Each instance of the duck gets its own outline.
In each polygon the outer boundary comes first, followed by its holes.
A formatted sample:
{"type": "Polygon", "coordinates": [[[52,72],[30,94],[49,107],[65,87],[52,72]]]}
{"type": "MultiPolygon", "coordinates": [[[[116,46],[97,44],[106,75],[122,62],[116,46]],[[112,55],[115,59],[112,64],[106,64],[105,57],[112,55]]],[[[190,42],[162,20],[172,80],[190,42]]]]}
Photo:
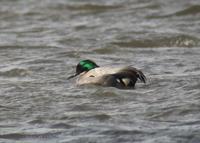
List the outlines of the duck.
{"type": "Polygon", "coordinates": [[[93,61],[89,59],[85,59],[87,60],[82,60],[78,63],[76,67],[76,71],[74,75],[72,75],[67,78],[68,80],[78,76],[76,83],[78,85],[90,85],[88,84],[110,87],[114,87],[122,89],[127,89],[134,88],[136,83],[138,80],[138,78],[141,82],[146,83],[146,77],[141,70],[138,69],[131,66],[107,66],[101,67],[98,65],[93,61]]]}

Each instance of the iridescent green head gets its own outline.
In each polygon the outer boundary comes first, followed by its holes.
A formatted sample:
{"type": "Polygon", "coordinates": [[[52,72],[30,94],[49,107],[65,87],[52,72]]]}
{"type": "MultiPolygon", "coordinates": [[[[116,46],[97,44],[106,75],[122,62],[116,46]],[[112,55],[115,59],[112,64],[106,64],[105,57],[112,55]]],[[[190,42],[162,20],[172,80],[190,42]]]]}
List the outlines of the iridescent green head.
{"type": "Polygon", "coordinates": [[[83,72],[86,72],[97,67],[99,67],[96,63],[91,60],[83,60],[79,62],[76,68],[76,74],[69,77],[67,78],[69,79],[74,77],[78,75],[83,72]]]}
{"type": "Polygon", "coordinates": [[[83,72],[88,71],[97,67],[99,67],[96,63],[90,60],[83,60],[79,62],[76,68],[76,74],[79,74],[83,72]]]}

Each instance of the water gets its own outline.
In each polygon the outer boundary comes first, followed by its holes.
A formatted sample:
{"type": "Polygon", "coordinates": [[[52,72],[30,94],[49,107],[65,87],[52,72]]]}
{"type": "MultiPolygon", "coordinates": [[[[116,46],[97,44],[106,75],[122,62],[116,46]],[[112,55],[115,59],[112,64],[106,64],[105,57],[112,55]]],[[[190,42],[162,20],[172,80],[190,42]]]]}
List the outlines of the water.
{"type": "Polygon", "coordinates": [[[127,0],[59,0],[55,1],[47,0],[0,0],[0,143],[48,143],[71,143],[90,142],[105,143],[109,142],[120,143],[142,142],[147,143],[200,143],[200,138],[200,62],[200,0],[159,0],[155,1],[127,0]],[[114,88],[109,88],[93,86],[85,86],[77,87],[72,80],[68,81],[67,77],[73,73],[75,66],[81,59],[92,59],[100,65],[132,65],[142,70],[148,79],[147,84],[137,83],[135,90],[121,90],[114,88]]]}

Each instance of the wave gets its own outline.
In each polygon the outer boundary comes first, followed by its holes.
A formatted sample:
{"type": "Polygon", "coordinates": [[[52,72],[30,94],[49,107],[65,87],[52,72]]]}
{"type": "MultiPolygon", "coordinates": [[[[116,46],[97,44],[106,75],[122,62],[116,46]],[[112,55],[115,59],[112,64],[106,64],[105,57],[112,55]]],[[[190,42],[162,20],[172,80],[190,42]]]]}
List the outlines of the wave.
{"type": "Polygon", "coordinates": [[[166,14],[162,15],[152,15],[145,17],[148,19],[158,19],[167,18],[175,16],[179,16],[178,17],[191,15],[193,16],[199,14],[200,12],[200,5],[194,5],[192,6],[191,6],[182,10],[172,13],[168,14],[164,15],[166,14]]]}
{"type": "Polygon", "coordinates": [[[147,16],[147,18],[151,18],[149,19],[154,18],[166,18],[176,16],[184,16],[191,15],[195,15],[200,13],[200,5],[195,5],[191,6],[182,10],[169,14],[163,15],[157,16],[159,15],[155,16],[156,15],[152,16],[147,16]]]}
{"type": "Polygon", "coordinates": [[[200,39],[197,38],[192,36],[184,35],[176,35],[178,36],[166,37],[156,37],[152,39],[136,39],[124,41],[114,42],[110,43],[113,45],[116,45],[120,47],[136,47],[140,48],[151,47],[192,47],[199,46],[200,44],[200,39]]]}
{"type": "Polygon", "coordinates": [[[173,14],[170,15],[182,16],[187,15],[192,15],[200,13],[200,5],[192,5],[194,6],[190,6],[190,7],[183,10],[177,12],[173,14]]]}

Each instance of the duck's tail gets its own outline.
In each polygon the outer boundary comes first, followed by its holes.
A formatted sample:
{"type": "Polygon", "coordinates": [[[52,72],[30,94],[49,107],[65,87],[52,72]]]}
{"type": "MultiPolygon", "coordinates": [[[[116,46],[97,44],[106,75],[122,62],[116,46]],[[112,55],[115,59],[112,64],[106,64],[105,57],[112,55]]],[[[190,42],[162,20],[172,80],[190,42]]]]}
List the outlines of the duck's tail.
{"type": "Polygon", "coordinates": [[[121,70],[123,71],[120,72],[123,72],[127,73],[129,77],[134,78],[138,78],[139,79],[144,83],[146,83],[146,77],[143,73],[143,72],[133,67],[129,66],[130,67],[127,67],[121,70]]]}

